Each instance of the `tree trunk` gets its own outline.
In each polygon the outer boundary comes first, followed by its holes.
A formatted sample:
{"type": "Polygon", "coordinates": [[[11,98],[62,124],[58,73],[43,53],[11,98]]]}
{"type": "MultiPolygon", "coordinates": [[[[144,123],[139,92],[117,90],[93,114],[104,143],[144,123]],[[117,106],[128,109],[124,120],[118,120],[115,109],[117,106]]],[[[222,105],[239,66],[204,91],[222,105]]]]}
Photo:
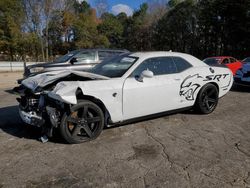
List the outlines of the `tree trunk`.
{"type": "Polygon", "coordinates": [[[45,62],[45,58],[44,51],[43,39],[41,35],[39,38],[40,38],[41,46],[42,57],[42,61],[45,62]]]}
{"type": "Polygon", "coordinates": [[[46,32],[45,41],[45,49],[46,55],[45,53],[46,57],[46,62],[48,62],[49,56],[49,46],[48,45],[49,41],[47,40],[49,40],[48,33],[48,21],[47,20],[46,25],[45,34],[46,32]]]}

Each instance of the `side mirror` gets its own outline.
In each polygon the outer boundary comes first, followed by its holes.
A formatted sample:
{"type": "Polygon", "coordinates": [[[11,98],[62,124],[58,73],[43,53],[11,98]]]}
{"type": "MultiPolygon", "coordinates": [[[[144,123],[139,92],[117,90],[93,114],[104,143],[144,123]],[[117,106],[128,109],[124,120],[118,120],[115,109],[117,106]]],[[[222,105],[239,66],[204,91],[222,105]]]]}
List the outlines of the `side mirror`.
{"type": "Polygon", "coordinates": [[[71,64],[75,64],[73,63],[77,62],[77,58],[73,57],[70,61],[71,64]]]}
{"type": "Polygon", "coordinates": [[[144,70],[141,74],[139,78],[138,79],[139,82],[143,82],[143,79],[146,78],[151,78],[155,75],[154,74],[152,71],[148,70],[144,70]]]}

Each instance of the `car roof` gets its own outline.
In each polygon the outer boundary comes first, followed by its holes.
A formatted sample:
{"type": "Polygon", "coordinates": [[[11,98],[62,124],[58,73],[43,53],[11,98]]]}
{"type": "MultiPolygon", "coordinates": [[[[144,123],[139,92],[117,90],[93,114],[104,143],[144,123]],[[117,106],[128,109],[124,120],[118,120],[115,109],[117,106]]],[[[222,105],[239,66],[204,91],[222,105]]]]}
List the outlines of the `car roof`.
{"type": "Polygon", "coordinates": [[[213,57],[209,57],[205,59],[212,58],[220,59],[231,58],[235,58],[231,56],[215,56],[213,57]]]}
{"type": "Polygon", "coordinates": [[[76,51],[105,51],[116,52],[120,52],[124,53],[125,52],[130,52],[128,50],[124,49],[112,49],[98,48],[95,48],[91,49],[83,49],[73,50],[76,51]]]}
{"type": "Polygon", "coordinates": [[[178,52],[166,51],[149,51],[145,52],[132,52],[130,53],[132,57],[133,56],[139,56],[137,57],[141,56],[139,57],[144,56],[148,56],[146,57],[153,56],[151,57],[156,56],[184,56],[189,54],[187,54],[178,52]]]}
{"type": "Polygon", "coordinates": [[[175,56],[180,57],[186,60],[192,64],[192,65],[197,66],[206,66],[206,64],[199,59],[191,55],[183,53],[178,52],[166,51],[151,51],[147,52],[133,52],[129,53],[129,56],[132,56],[141,58],[143,60],[150,58],[156,57],[175,56]]]}

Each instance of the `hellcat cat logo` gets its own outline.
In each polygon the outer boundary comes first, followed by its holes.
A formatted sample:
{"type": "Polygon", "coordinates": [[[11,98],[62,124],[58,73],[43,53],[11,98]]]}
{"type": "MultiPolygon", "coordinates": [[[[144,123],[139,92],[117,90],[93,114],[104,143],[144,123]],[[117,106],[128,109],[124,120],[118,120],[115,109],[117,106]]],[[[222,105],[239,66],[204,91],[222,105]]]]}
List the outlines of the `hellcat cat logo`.
{"type": "Polygon", "coordinates": [[[192,101],[190,100],[194,100],[194,95],[197,90],[200,86],[201,85],[197,83],[197,79],[201,79],[201,80],[204,78],[199,75],[200,74],[196,74],[191,76],[191,75],[184,79],[184,80],[181,85],[180,94],[180,96],[184,96],[186,99],[187,100],[192,101]]]}

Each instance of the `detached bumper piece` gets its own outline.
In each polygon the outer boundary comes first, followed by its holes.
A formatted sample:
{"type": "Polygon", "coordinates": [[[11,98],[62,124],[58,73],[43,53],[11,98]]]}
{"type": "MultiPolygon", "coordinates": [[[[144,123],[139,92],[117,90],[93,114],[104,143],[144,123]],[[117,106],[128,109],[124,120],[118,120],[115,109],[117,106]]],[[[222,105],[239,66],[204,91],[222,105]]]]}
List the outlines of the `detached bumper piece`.
{"type": "Polygon", "coordinates": [[[42,117],[37,115],[33,112],[27,112],[20,110],[19,109],[19,113],[22,120],[26,123],[33,126],[40,127],[44,125],[45,121],[42,117]]]}

